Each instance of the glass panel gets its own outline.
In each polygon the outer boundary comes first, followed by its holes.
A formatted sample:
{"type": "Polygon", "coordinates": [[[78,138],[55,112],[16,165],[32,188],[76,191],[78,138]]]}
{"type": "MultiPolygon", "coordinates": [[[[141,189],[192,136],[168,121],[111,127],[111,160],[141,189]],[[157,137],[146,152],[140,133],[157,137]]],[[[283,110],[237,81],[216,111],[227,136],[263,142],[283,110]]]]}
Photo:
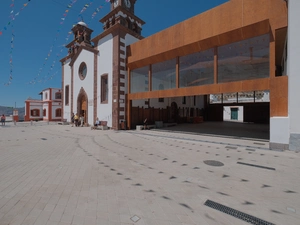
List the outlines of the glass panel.
{"type": "Polygon", "coordinates": [[[235,92],[233,93],[224,93],[223,96],[223,103],[237,103],[237,93],[235,92]]]}
{"type": "Polygon", "coordinates": [[[218,48],[218,82],[222,83],[243,80],[248,80],[253,79],[264,78],[269,77],[269,34],[264,35],[226,45],[218,48]]]}
{"type": "Polygon", "coordinates": [[[131,78],[131,93],[144,92],[148,91],[148,85],[149,81],[148,76],[149,70],[149,66],[145,66],[145,67],[135,69],[130,72],[131,78]]]}
{"type": "Polygon", "coordinates": [[[264,90],[266,91],[255,91],[255,102],[270,102],[270,94],[268,90],[264,90]]]}
{"type": "Polygon", "coordinates": [[[180,56],[179,76],[180,82],[179,87],[186,87],[204,85],[209,84],[213,84],[214,82],[214,49],[210,49],[205,51],[204,51],[181,57],[180,56]]]}
{"type": "Polygon", "coordinates": [[[162,90],[171,89],[176,87],[176,59],[166,61],[155,64],[152,65],[152,90],[162,90]]]}
{"type": "Polygon", "coordinates": [[[252,91],[250,92],[239,92],[238,95],[238,101],[239,103],[248,102],[248,103],[250,102],[254,102],[254,92],[252,91]]]}
{"type": "Polygon", "coordinates": [[[213,94],[209,95],[210,99],[210,104],[222,103],[222,94],[213,94]]]}

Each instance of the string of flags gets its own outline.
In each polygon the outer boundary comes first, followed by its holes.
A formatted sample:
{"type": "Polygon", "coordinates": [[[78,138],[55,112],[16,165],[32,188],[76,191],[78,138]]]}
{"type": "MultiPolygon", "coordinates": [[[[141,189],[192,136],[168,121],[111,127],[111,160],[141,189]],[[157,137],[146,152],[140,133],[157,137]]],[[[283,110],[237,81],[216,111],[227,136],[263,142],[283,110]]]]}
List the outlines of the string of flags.
{"type": "Polygon", "coordinates": [[[100,11],[106,4],[110,2],[110,0],[105,0],[105,2],[95,9],[92,15],[90,21],[89,19],[89,24],[91,22],[100,11]]]}
{"type": "MultiPolygon", "coordinates": [[[[53,60],[49,70],[47,74],[41,79],[41,75],[48,61],[55,50],[54,46],[58,39],[59,35],[61,31],[61,26],[63,25],[70,10],[73,6],[78,0],[70,0],[69,4],[67,5],[65,10],[61,18],[59,23],[60,25],[58,29],[55,37],[42,66],[39,68],[38,73],[35,78],[31,81],[26,84],[35,84],[38,82],[45,82],[48,80],[52,80],[54,76],[59,72],[57,71],[54,73],[52,72],[55,67],[55,65],[65,48],[66,44],[62,45],[61,50],[56,54],[56,58],[53,60]]],[[[13,79],[13,56],[15,36],[13,26],[15,20],[20,14],[29,4],[32,0],[27,0],[22,6],[19,11],[15,11],[15,0],[10,0],[12,1],[10,5],[11,10],[8,23],[0,30],[0,38],[4,32],[8,31],[9,27],[13,28],[12,29],[12,34],[10,42],[10,46],[9,61],[10,69],[8,82],[3,84],[7,86],[11,84],[13,79]]],[[[110,2],[110,0],[104,0],[104,2],[94,10],[89,21],[93,20],[96,16],[106,4],[110,2]]],[[[82,18],[82,14],[93,4],[95,0],[90,0],[90,2],[85,4],[78,15],[78,22],[82,18]]],[[[70,31],[65,39],[67,43],[70,38],[73,32],[70,31]]],[[[76,22],[73,26],[74,26],[78,23],[76,22]]]]}
{"type": "MultiPolygon", "coordinates": [[[[14,33],[13,22],[15,20],[12,20],[11,25],[12,29],[12,33],[11,42],[10,41],[11,47],[9,56],[9,60],[10,70],[8,82],[3,85],[8,86],[12,83],[13,77],[13,58],[14,42],[14,37],[15,37],[14,33]]],[[[14,1],[16,0],[12,0],[12,4],[10,6],[12,9],[10,13],[10,17],[12,16],[13,18],[14,8],[14,1]]]]}
{"type": "MultiPolygon", "coordinates": [[[[65,46],[65,44],[64,44],[58,54],[56,54],[56,58],[53,61],[51,66],[50,67],[50,68],[44,78],[45,81],[50,80],[52,80],[54,75],[48,76],[50,75],[52,71],[55,66],[56,62],[60,59],[58,59],[63,51],[65,46]]],[[[82,15],[93,2],[95,0],[90,0],[90,3],[85,4],[81,10],[78,16],[78,19],[79,21],[82,15]]],[[[69,32],[68,33],[68,37],[67,35],[66,39],[67,41],[70,37],[72,33],[71,31],[69,32]]]]}
{"type": "MultiPolygon", "coordinates": [[[[23,11],[25,7],[27,7],[29,3],[32,0],[27,0],[27,2],[23,4],[23,5],[19,11],[15,14],[14,15],[14,10],[11,10],[10,17],[9,15],[10,20],[8,22],[2,29],[1,31],[0,29],[0,36],[3,35],[3,32],[7,31],[10,25],[11,27],[12,23],[21,12],[22,11],[23,11]]],[[[10,6],[12,8],[13,8],[15,4],[14,5],[14,1],[13,0],[10,6]]]]}
{"type": "Polygon", "coordinates": [[[44,80],[42,79],[38,80],[43,70],[46,65],[48,60],[52,54],[54,46],[59,36],[61,29],[62,25],[63,25],[65,20],[67,17],[70,10],[77,1],[78,0],[71,0],[67,6],[67,7],[62,16],[60,20],[60,26],[57,30],[57,32],[52,44],[47,55],[44,60],[42,67],[40,67],[37,75],[33,80],[28,83],[31,84],[35,84],[37,82],[41,82],[44,80]]]}
{"type": "MultiPolygon", "coordinates": [[[[67,44],[63,44],[61,47],[61,48],[57,55],[56,53],[56,57],[53,61],[48,71],[46,76],[44,77],[44,81],[51,80],[53,79],[54,75],[56,75],[56,73],[51,75],[50,77],[50,75],[52,71],[55,67],[56,62],[58,62],[61,55],[67,44]]],[[[75,23],[74,21],[73,27],[76,26],[78,20],[79,22],[82,18],[82,14],[93,4],[94,0],[90,0],[90,2],[85,4],[81,10],[77,17],[77,21],[75,23]]],[[[109,1],[110,0],[105,0],[105,2],[103,3],[95,9],[88,23],[88,25],[91,21],[109,1]]],[[[73,33],[72,31],[69,31],[65,39],[67,43],[73,33]]]]}

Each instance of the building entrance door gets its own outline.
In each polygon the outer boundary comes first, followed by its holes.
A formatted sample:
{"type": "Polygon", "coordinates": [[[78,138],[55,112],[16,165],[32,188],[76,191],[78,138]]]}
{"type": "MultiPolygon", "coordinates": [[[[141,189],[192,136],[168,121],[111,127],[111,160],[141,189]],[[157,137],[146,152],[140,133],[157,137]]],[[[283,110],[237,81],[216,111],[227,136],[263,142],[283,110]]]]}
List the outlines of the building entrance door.
{"type": "Polygon", "coordinates": [[[238,120],[238,108],[231,108],[231,120],[238,120]]]}
{"type": "Polygon", "coordinates": [[[77,112],[79,116],[83,116],[84,118],[84,125],[87,125],[88,123],[88,107],[87,96],[84,90],[82,89],[80,92],[79,96],[78,94],[77,105],[77,112]]]}

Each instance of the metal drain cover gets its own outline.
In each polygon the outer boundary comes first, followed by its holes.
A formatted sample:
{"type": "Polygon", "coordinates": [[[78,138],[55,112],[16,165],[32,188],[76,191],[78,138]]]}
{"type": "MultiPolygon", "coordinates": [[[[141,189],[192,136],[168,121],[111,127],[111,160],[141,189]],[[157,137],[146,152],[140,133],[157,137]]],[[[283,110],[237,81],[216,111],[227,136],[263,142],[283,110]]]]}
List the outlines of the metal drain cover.
{"type": "Polygon", "coordinates": [[[221,204],[210,200],[208,200],[203,204],[209,207],[224,213],[232,216],[236,218],[244,221],[254,225],[276,225],[272,223],[261,219],[234,209],[221,204]]]}
{"type": "Polygon", "coordinates": [[[213,166],[220,167],[225,165],[222,163],[222,162],[214,160],[205,160],[204,163],[208,165],[213,166]]]}

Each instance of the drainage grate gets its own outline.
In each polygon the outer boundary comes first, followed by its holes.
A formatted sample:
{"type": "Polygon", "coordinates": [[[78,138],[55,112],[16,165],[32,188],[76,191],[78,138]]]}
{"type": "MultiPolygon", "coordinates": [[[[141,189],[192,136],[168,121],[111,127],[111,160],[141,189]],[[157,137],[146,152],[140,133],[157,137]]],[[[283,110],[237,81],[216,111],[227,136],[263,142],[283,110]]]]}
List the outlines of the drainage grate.
{"type": "Polygon", "coordinates": [[[232,216],[254,225],[276,225],[258,218],[242,212],[226,206],[210,200],[208,200],[203,204],[209,207],[232,216]]]}
{"type": "Polygon", "coordinates": [[[272,170],[277,170],[275,168],[262,166],[253,164],[245,163],[241,162],[237,162],[237,164],[239,164],[251,166],[265,169],[272,170]]]}

